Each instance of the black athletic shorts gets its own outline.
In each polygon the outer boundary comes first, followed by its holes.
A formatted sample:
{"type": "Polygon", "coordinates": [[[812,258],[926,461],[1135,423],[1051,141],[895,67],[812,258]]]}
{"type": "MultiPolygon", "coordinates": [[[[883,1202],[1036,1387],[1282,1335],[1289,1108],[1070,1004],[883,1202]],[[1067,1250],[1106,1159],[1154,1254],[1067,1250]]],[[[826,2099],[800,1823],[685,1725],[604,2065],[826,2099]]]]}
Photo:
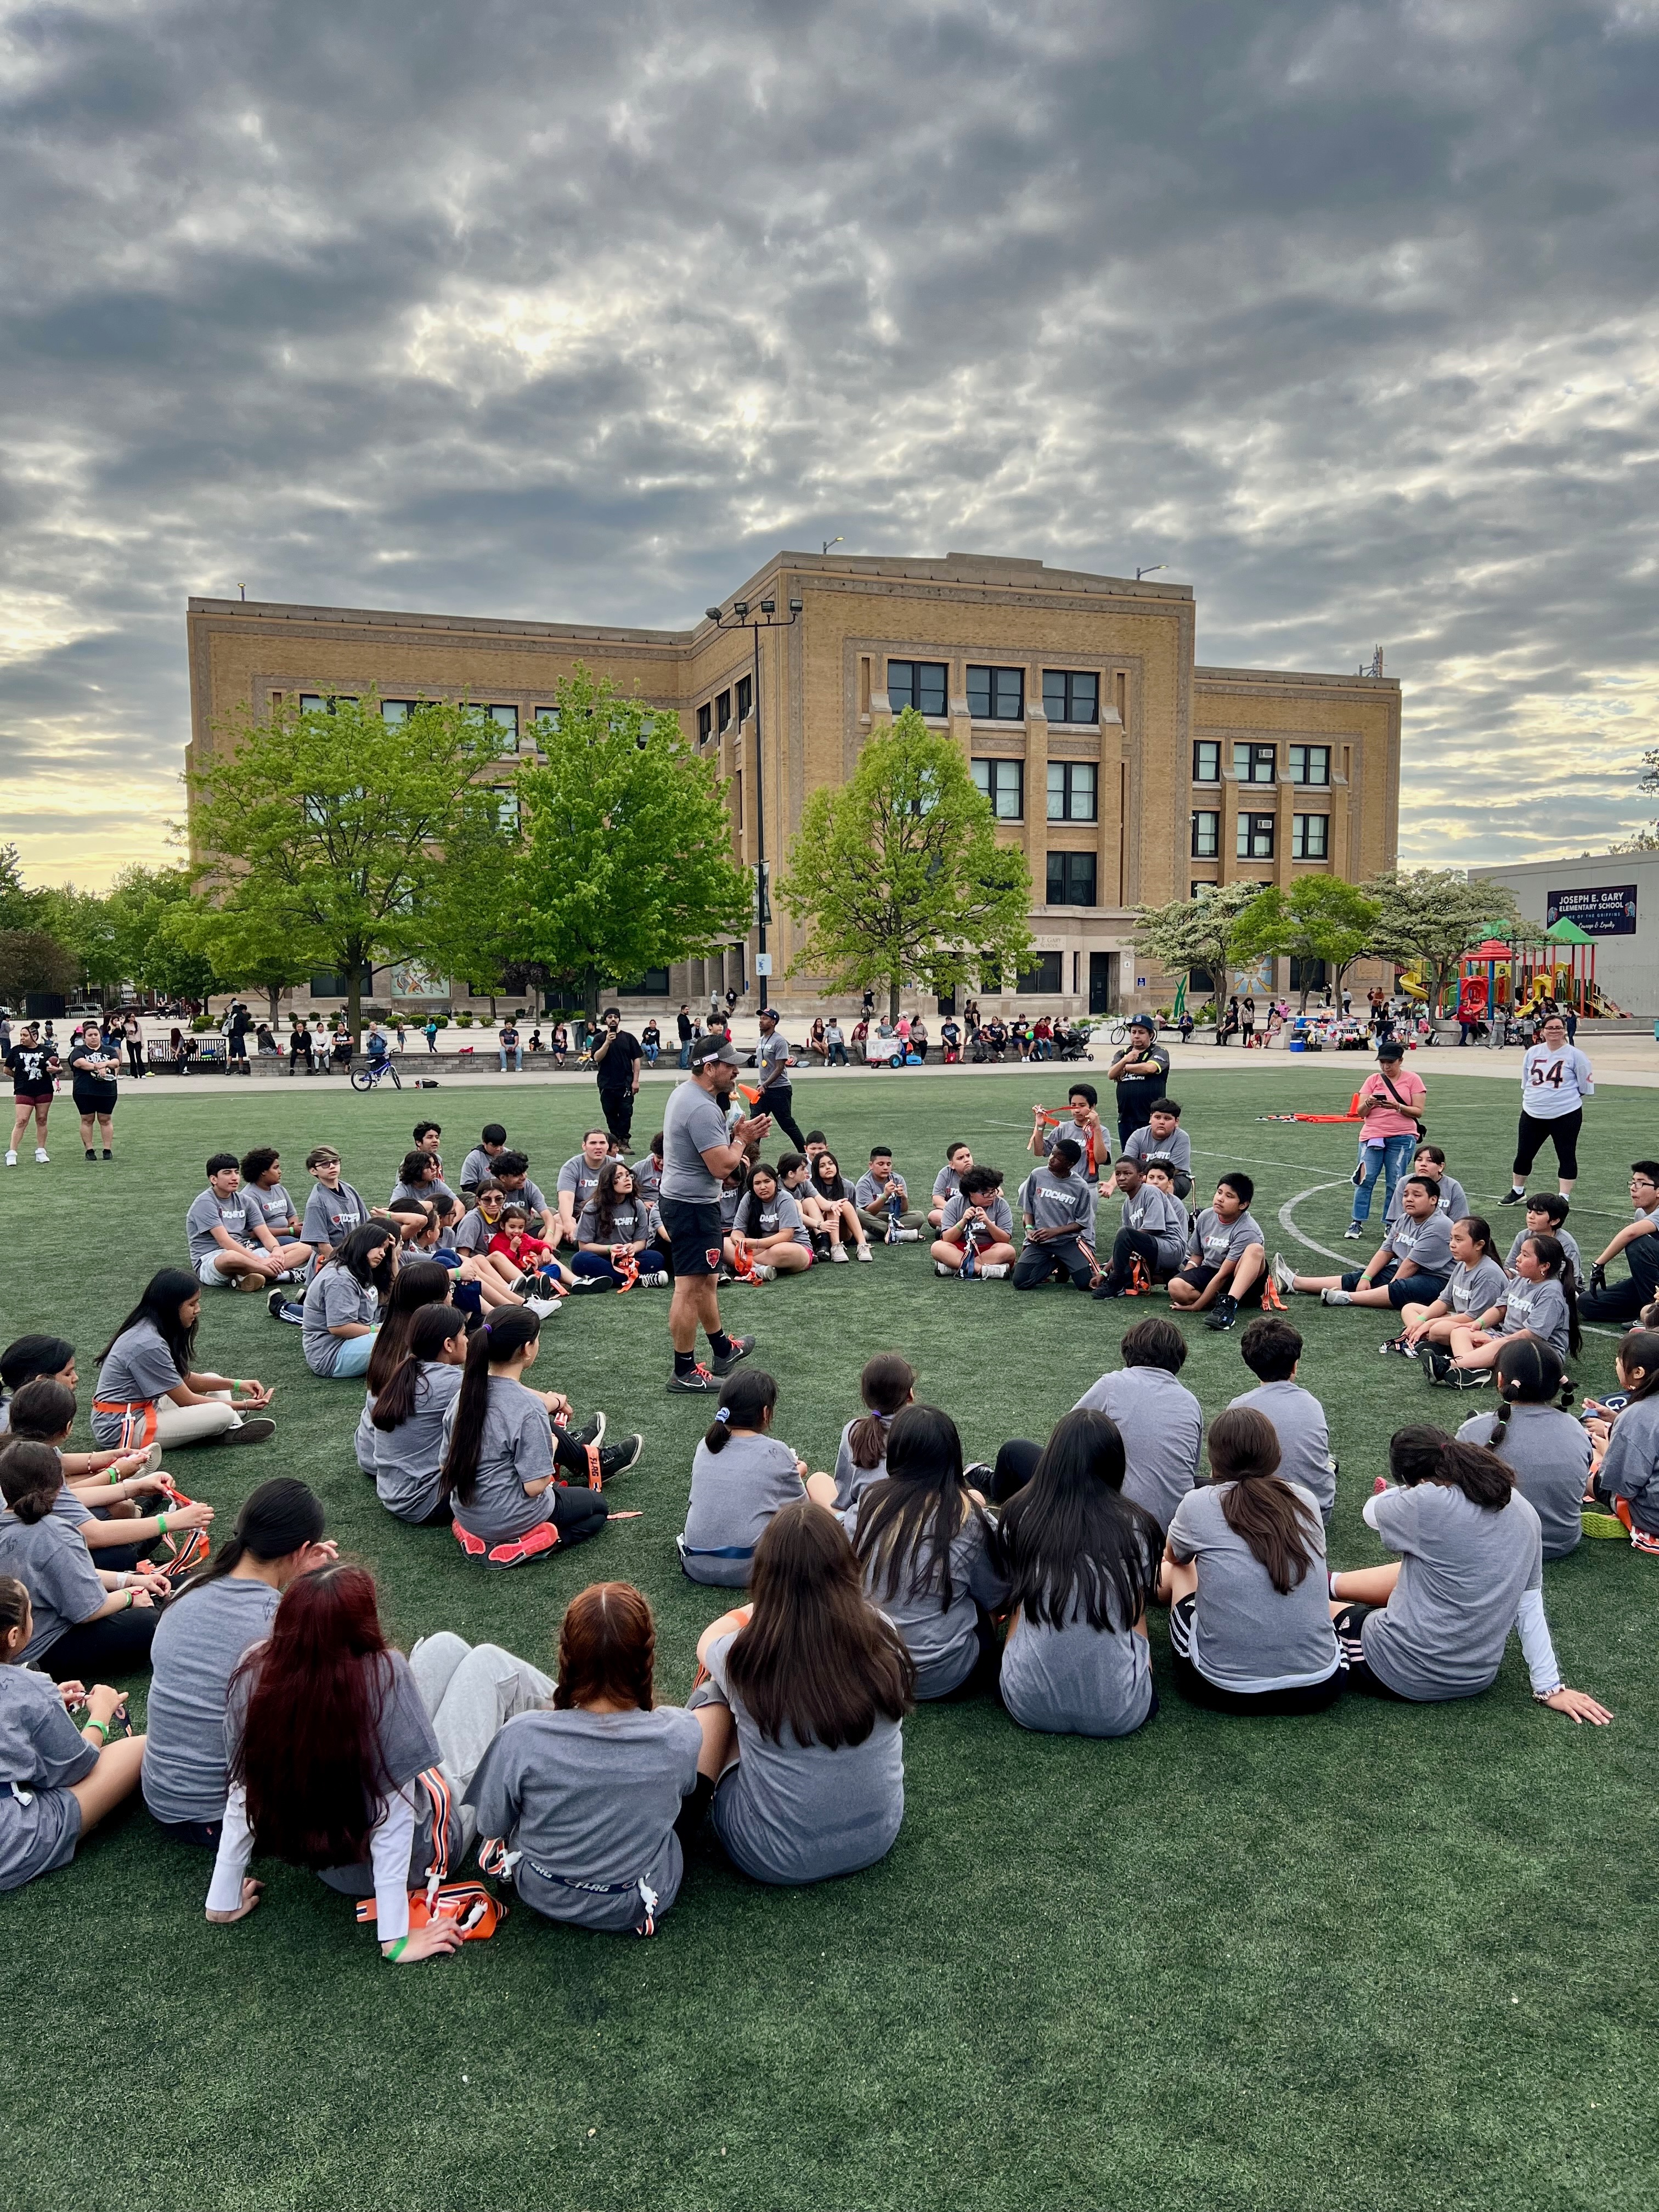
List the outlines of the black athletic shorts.
{"type": "Polygon", "coordinates": [[[670,1239],[673,1274],[679,1276],[714,1275],[720,1267],[723,1233],[719,1201],[693,1202],[663,1197],[659,1201],[660,1216],[670,1239]]]}
{"type": "MultiPolygon", "coordinates": [[[[1172,1279],[1179,1279],[1190,1285],[1200,1297],[1207,1290],[1219,1272],[1218,1267],[1198,1262],[1183,1267],[1172,1279]]],[[[1264,1277],[1259,1275],[1251,1285],[1241,1303],[1250,1305],[1258,1303],[1264,1277]]]]}

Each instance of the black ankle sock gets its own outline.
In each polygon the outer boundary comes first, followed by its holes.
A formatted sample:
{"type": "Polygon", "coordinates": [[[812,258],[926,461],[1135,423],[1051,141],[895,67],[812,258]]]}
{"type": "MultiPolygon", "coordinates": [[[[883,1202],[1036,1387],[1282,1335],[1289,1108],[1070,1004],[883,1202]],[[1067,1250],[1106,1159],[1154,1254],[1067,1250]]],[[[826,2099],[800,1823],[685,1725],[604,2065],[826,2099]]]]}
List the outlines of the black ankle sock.
{"type": "Polygon", "coordinates": [[[728,1357],[732,1350],[732,1341],[728,1334],[723,1332],[710,1334],[708,1340],[711,1350],[718,1358],[728,1357]]]}
{"type": "Polygon", "coordinates": [[[695,1352],[682,1352],[676,1350],[674,1353],[674,1371],[677,1376],[686,1376],[694,1372],[696,1364],[695,1352]]]}

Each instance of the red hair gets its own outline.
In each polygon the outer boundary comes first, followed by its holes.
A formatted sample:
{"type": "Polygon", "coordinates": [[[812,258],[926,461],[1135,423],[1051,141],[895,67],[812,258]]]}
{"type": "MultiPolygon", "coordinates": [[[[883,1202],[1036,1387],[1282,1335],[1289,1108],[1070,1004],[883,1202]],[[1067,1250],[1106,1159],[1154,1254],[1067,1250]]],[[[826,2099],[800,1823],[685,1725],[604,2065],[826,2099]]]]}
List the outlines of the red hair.
{"type": "Polygon", "coordinates": [[[378,1732],[391,1674],[373,1577],[360,1566],[332,1565],[295,1580],[281,1598],[268,1642],[250,1652],[237,1672],[248,1679],[248,1693],[242,1740],[230,1772],[246,1790],[248,1818],[258,1852],[316,1869],[362,1863],[390,1790],[378,1732]]]}
{"type": "Polygon", "coordinates": [[[653,1711],[655,1623],[649,1604],[637,1589],[624,1582],[610,1582],[589,1586],[570,1601],[562,1625],[558,1656],[559,1680],[552,1699],[556,1708],[568,1710],[580,1701],[601,1697],[625,1698],[640,1711],[653,1711]]]}

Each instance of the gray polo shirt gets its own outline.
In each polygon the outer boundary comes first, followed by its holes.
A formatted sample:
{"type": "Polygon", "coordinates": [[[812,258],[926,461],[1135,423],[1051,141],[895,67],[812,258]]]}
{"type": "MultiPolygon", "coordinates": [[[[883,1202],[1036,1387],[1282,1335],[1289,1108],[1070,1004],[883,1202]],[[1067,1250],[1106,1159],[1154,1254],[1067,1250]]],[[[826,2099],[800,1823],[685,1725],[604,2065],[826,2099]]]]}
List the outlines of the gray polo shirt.
{"type": "Polygon", "coordinates": [[[1203,1414],[1197,1397],[1165,1369],[1137,1365],[1104,1375],[1080,1398],[1073,1410],[1090,1408],[1105,1412],[1118,1426],[1125,1445],[1127,1470],[1121,1493],[1151,1514],[1161,1528],[1167,1529],[1179,1504],[1196,1482],[1203,1429],[1203,1414]]]}
{"type": "Polygon", "coordinates": [[[707,1206],[719,1203],[720,1181],[708,1171],[702,1155],[708,1150],[725,1147],[728,1141],[725,1111],[718,1099],[693,1079],[676,1085],[671,1091],[664,1115],[664,1164],[660,1188],[665,1200],[707,1206]]]}
{"type": "Polygon", "coordinates": [[[1329,1607],[1322,1523],[1313,1495],[1298,1483],[1289,1485],[1307,1508],[1301,1524],[1312,1559],[1300,1582],[1281,1594],[1246,1541],[1226,1521],[1223,1501],[1232,1483],[1195,1488],[1182,1500],[1170,1527],[1168,1541],[1173,1558],[1195,1563],[1198,1577],[1190,1650],[1193,1665],[1206,1680],[1224,1689],[1251,1695],[1326,1681],[1340,1663],[1329,1607]]]}

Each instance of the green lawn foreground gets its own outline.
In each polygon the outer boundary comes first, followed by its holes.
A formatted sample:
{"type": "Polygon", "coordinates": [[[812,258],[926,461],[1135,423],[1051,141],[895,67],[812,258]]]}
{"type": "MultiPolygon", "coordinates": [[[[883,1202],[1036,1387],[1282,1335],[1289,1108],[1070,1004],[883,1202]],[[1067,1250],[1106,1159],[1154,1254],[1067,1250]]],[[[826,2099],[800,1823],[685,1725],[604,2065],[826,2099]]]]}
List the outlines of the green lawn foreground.
{"type": "MultiPolygon", "coordinates": [[[[1137,1738],[1104,1744],[1023,1735],[991,1704],[921,1711],[907,1727],[907,1820],[890,1859],[866,1875],[799,1893],[750,1886],[705,1850],[654,1942],[559,1930],[518,1908],[498,1938],[430,1969],[389,1971],[343,1903],[308,1876],[268,1864],[265,1907],[232,1930],[204,1924],[206,1856],[161,1842],[140,1808],[90,1841],[74,1866],[0,1901],[0,1976],[8,2014],[1,2203],[189,2207],[1121,2207],[1647,2206],[1652,2202],[1656,1566],[1604,1541],[1547,1571],[1546,1599],[1565,1672],[1617,1712],[1603,1732],[1536,1710],[1516,1644],[1487,1698],[1438,1711],[1346,1702],[1320,1719],[1243,1723],[1191,1712],[1168,1689],[1164,1623],[1152,1626],[1163,1709],[1137,1738]]],[[[502,1577],[469,1568],[446,1534],[406,1530],[381,1512],[352,1461],[356,1386],[318,1382],[256,1299],[210,1298],[200,1341],[208,1364],[277,1382],[277,1439],[254,1453],[179,1455],[182,1481],[231,1516],[254,1481],[291,1471],[319,1489],[343,1550],[374,1565],[395,1636],[447,1626],[547,1662],[563,1601],[590,1578],[632,1578],[658,1610],[660,1694],[686,1694],[696,1633],[722,1602],[680,1577],[673,1550],[702,1409],[666,1398],[665,1297],[639,1292],[568,1310],[549,1327],[538,1378],[644,1432],[646,1452],[617,1501],[644,1509],[577,1555],[502,1577]]],[[[0,1174],[0,1341],[45,1327],[78,1345],[85,1417],[99,1349],[153,1268],[183,1258],[182,1217],[210,1150],[278,1143],[295,1191],[311,1143],[340,1144],[350,1181],[382,1200],[423,1106],[442,1121],[450,1165],[498,1115],[547,1188],[592,1115],[583,1089],[255,1094],[214,1082],[196,1096],[123,1097],[113,1164],[85,1165],[61,1102],[52,1166],[0,1174]]],[[[824,1467],[867,1356],[901,1348],[981,1457],[1012,1432],[1042,1437],[1099,1371],[1143,1305],[939,1282],[916,1246],[726,1299],[780,1384],[778,1432],[824,1467]]],[[[1292,1249],[1278,1210],[1342,1255],[1352,1130],[1259,1121],[1262,1113],[1346,1105],[1357,1062],[1179,1079],[1203,1189],[1224,1164],[1249,1168],[1270,1243],[1292,1249]]],[[[918,1192],[957,1136],[1017,1182],[1032,1099],[1063,1097],[1066,1069],[1021,1079],[963,1073],[812,1080],[797,1096],[851,1166],[886,1139],[918,1192]]],[[[1306,1381],[1325,1401],[1342,1470],[1331,1553],[1342,1565],[1381,1555],[1359,1516],[1391,1431],[1407,1419],[1455,1423],[1491,1399],[1431,1391],[1418,1370],[1377,1358],[1382,1321],[1297,1300],[1306,1381]]],[[[1429,1060],[1431,1131],[1477,1200],[1504,1188],[1516,1097],[1510,1087],[1444,1074],[1429,1060]]],[[[1591,1105],[1577,1231],[1591,1251],[1623,1215],[1626,1163],[1656,1148],[1650,1094],[1607,1089],[1591,1105]]],[[[1230,1337],[1190,1324],[1187,1379],[1212,1415],[1251,1381],[1230,1337]]],[[[1610,1382],[1612,1338],[1593,1336],[1577,1371],[1586,1387],[1610,1382]]]]}

